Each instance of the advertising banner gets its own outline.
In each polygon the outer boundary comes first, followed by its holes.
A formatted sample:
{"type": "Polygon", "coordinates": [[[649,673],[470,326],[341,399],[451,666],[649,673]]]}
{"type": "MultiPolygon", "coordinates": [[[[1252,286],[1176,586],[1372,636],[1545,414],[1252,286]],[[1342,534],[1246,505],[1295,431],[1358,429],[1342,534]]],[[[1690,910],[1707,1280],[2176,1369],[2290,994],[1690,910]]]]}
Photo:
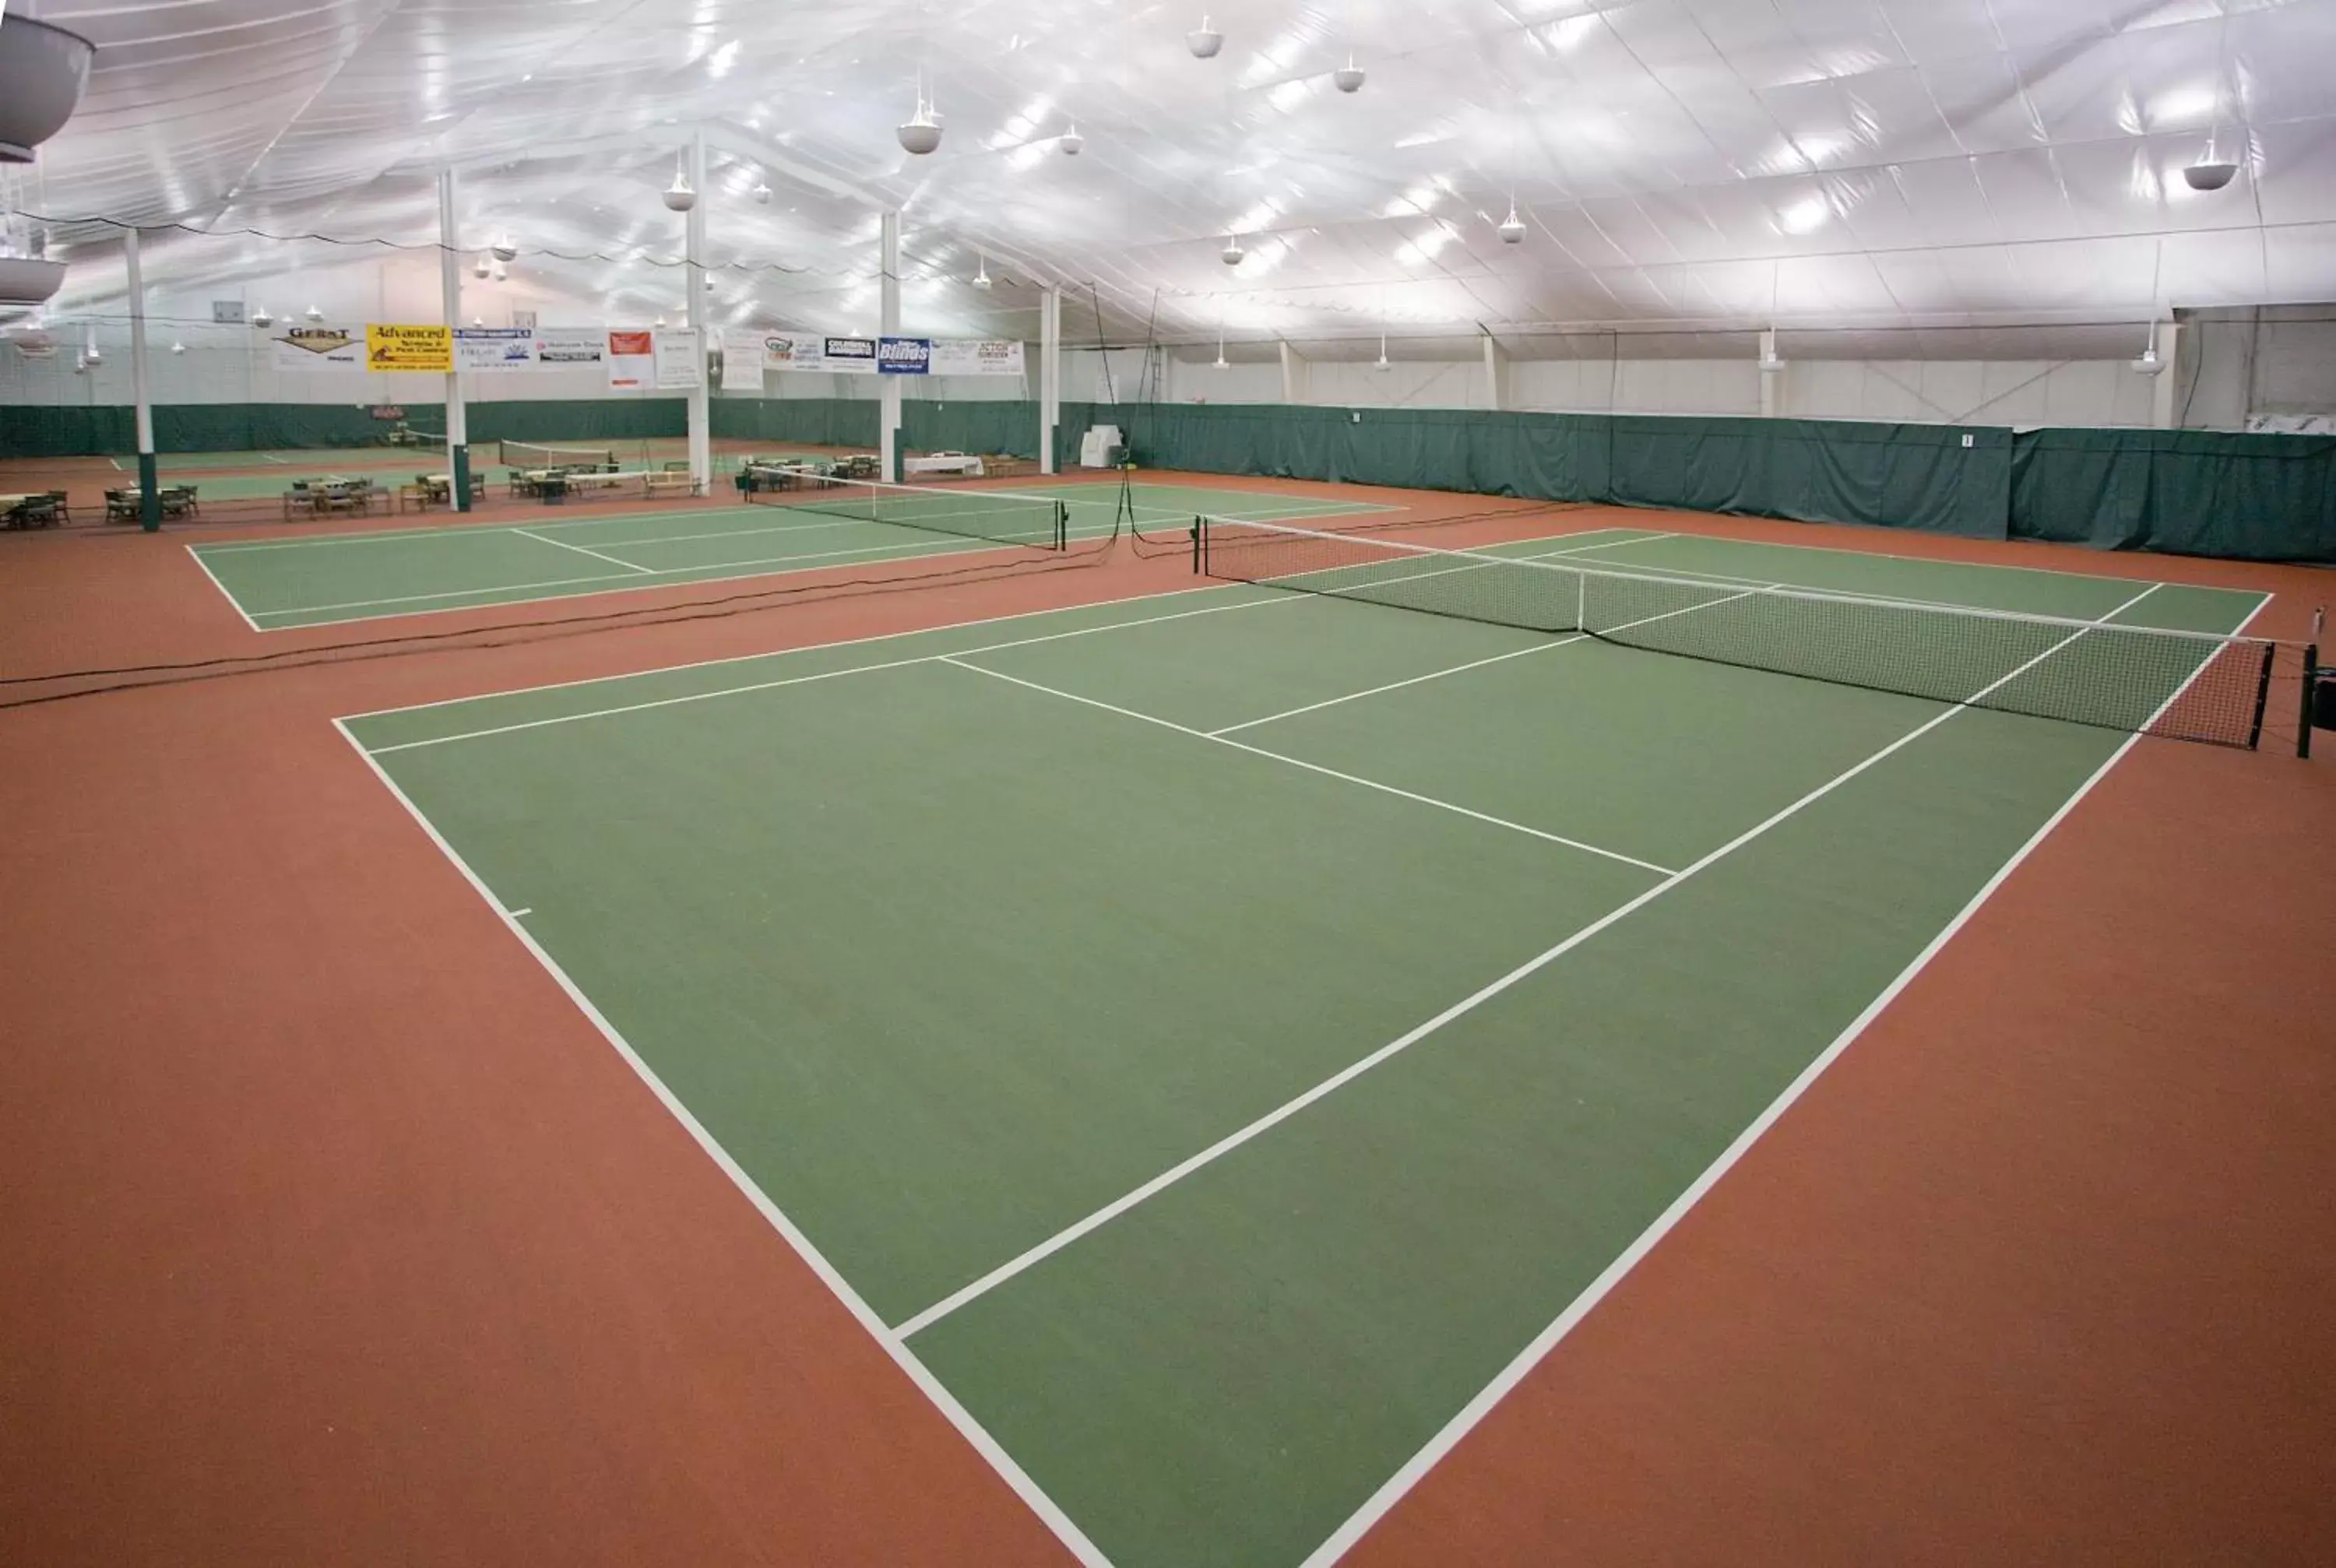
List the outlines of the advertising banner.
{"type": "Polygon", "coordinates": [[[931,339],[886,336],[879,339],[877,368],[881,375],[924,375],[930,373],[933,346],[931,339]]]}
{"type": "Polygon", "coordinates": [[[271,336],[271,347],[275,367],[280,371],[364,371],[367,362],[365,337],[355,328],[302,325],[287,326],[271,336]]]}
{"type": "Polygon", "coordinates": [[[535,333],[527,327],[483,328],[457,328],[455,338],[458,368],[467,371],[520,370],[533,369],[539,361],[535,333]]]}
{"type": "Polygon", "coordinates": [[[1023,375],[1025,369],[1025,346],[1020,340],[935,340],[931,345],[930,373],[935,375],[1023,375]]]}
{"type": "Polygon", "coordinates": [[[607,354],[607,336],[600,327],[550,326],[536,330],[537,365],[541,368],[559,368],[602,365],[607,354]]]}
{"type": "Polygon", "coordinates": [[[835,337],[769,333],[764,336],[764,364],[766,370],[866,375],[875,373],[878,343],[873,337],[835,337]]]}
{"type": "Polygon", "coordinates": [[[446,373],[453,369],[453,329],[443,325],[374,324],[365,328],[367,365],[375,372],[404,371],[446,373]]]}
{"type": "Polygon", "coordinates": [[[764,386],[765,335],[757,329],[725,328],[719,337],[723,364],[721,389],[726,392],[760,392],[764,386]]]}
{"type": "Polygon", "coordinates": [[[611,329],[606,334],[608,384],[611,391],[639,391],[654,384],[656,372],[655,333],[648,329],[611,329]]]}
{"type": "Polygon", "coordinates": [[[702,333],[696,328],[658,328],[654,334],[655,385],[660,390],[692,390],[702,385],[705,370],[705,354],[702,333]]]}

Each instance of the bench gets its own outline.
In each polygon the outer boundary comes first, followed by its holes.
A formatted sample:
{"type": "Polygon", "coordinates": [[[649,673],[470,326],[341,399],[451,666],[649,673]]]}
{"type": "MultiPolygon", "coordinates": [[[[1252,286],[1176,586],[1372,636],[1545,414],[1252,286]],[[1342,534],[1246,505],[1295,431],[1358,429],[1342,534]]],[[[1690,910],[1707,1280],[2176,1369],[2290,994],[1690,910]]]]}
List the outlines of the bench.
{"type": "Polygon", "coordinates": [[[645,492],[650,496],[675,492],[694,496],[698,492],[696,482],[693,474],[685,470],[680,472],[668,471],[647,473],[644,478],[645,492]]]}

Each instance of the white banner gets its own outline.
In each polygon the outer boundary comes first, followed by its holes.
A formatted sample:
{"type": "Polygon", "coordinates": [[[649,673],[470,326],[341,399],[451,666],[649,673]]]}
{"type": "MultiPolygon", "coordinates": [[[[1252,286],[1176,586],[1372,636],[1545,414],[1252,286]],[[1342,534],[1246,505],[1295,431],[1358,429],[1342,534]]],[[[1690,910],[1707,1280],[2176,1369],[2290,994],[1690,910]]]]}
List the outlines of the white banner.
{"type": "Polygon", "coordinates": [[[1025,347],[1020,340],[937,340],[932,341],[929,374],[935,375],[1023,375],[1025,369],[1025,347]]]}
{"type": "Polygon", "coordinates": [[[601,365],[606,357],[608,344],[605,330],[599,327],[549,326],[536,330],[537,365],[544,369],[601,365]]]}
{"type": "Polygon", "coordinates": [[[656,370],[656,334],[648,329],[609,329],[606,334],[608,381],[610,391],[639,391],[654,384],[656,370]]]}
{"type": "Polygon", "coordinates": [[[280,371],[302,372],[365,370],[366,362],[365,329],[300,325],[286,326],[272,336],[272,348],[275,367],[280,371]]]}
{"type": "Polygon", "coordinates": [[[536,368],[539,352],[535,331],[524,327],[486,328],[458,328],[454,334],[457,369],[471,371],[521,370],[536,368]]]}
{"type": "Polygon", "coordinates": [[[878,344],[874,337],[840,337],[769,334],[764,336],[764,365],[767,370],[872,375],[876,372],[878,344]]]}
{"type": "Polygon", "coordinates": [[[723,361],[721,389],[725,392],[762,392],[764,385],[764,334],[757,329],[723,328],[719,340],[723,361]]]}
{"type": "Polygon", "coordinates": [[[658,390],[690,390],[703,384],[705,354],[701,332],[694,328],[658,328],[654,333],[655,385],[658,390]]]}

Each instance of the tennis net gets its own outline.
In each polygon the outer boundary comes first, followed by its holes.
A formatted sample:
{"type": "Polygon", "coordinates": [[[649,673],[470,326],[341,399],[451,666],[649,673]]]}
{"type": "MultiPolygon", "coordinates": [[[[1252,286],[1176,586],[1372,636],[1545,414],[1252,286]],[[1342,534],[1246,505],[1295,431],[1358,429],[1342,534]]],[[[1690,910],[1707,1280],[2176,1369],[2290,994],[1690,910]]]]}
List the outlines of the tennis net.
{"type": "Polygon", "coordinates": [[[939,489],[830,476],[800,467],[763,467],[745,470],[753,483],[742,486],[742,493],[750,502],[903,527],[955,537],[1052,550],[1067,548],[1067,504],[1056,499],[991,491],[939,489]]]}
{"type": "Polygon", "coordinates": [[[505,467],[524,470],[548,470],[555,468],[615,469],[616,458],[613,449],[560,446],[502,440],[498,444],[499,462],[505,467]]]}
{"type": "Polygon", "coordinates": [[[1298,529],[1284,525],[1203,517],[1195,538],[1197,569],[1216,578],[1540,632],[1577,635],[1616,645],[1937,701],[2249,749],[2260,743],[2279,644],[2262,639],[1852,595],[1742,580],[1693,579],[1298,529]]]}

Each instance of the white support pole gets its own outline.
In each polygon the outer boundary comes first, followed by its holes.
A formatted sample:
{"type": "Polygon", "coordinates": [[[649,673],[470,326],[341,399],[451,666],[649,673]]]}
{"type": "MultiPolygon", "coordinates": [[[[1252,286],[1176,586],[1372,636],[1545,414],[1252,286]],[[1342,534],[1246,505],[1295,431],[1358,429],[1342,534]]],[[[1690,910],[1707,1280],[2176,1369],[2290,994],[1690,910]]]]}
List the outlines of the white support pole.
{"type": "MultiPolygon", "coordinates": [[[[451,166],[441,170],[438,181],[441,236],[442,301],[444,320],[451,333],[461,326],[461,253],[455,217],[455,174],[451,166]]],[[[471,511],[471,488],[466,414],[458,369],[450,368],[444,378],[451,502],[456,512],[471,511]]]]}
{"type": "Polygon", "coordinates": [[[1298,355],[1290,342],[1285,339],[1279,343],[1283,387],[1283,402],[1291,404],[1300,404],[1307,401],[1305,361],[1298,355]]]}
{"type": "Polygon", "coordinates": [[[710,395],[706,372],[707,321],[705,257],[709,192],[706,174],[706,144],[703,128],[694,131],[688,148],[688,179],[698,198],[686,219],[686,268],[688,290],[686,321],[696,341],[696,378],[687,395],[687,451],[695,493],[711,494],[710,395]]]}
{"type": "Polygon", "coordinates": [[[161,518],[159,478],[152,424],[140,230],[133,227],[123,231],[131,321],[131,355],[141,495],[141,526],[147,531],[159,531],[161,518]]]}
{"type": "Polygon", "coordinates": [[[2156,341],[2164,367],[2153,379],[2153,427],[2160,429],[2174,429],[2175,422],[2175,400],[2181,326],[2175,322],[2163,322],[2157,327],[2156,341]]]}
{"type": "Polygon", "coordinates": [[[1061,297],[1058,286],[1047,285],[1042,291],[1040,364],[1040,460],[1042,474],[1053,474],[1058,472],[1057,441],[1060,418],[1061,380],[1061,297]]]}
{"type": "MultiPolygon", "coordinates": [[[[900,329],[900,215],[896,209],[884,212],[881,224],[881,303],[880,335],[897,336],[900,329]]],[[[902,384],[900,376],[880,374],[880,469],[882,479],[896,482],[901,477],[899,466],[899,436],[901,422],[902,384]]]]}
{"type": "Polygon", "coordinates": [[[1491,333],[1486,332],[1482,335],[1482,346],[1485,380],[1486,407],[1492,411],[1501,411],[1506,404],[1507,356],[1491,333]]]}

